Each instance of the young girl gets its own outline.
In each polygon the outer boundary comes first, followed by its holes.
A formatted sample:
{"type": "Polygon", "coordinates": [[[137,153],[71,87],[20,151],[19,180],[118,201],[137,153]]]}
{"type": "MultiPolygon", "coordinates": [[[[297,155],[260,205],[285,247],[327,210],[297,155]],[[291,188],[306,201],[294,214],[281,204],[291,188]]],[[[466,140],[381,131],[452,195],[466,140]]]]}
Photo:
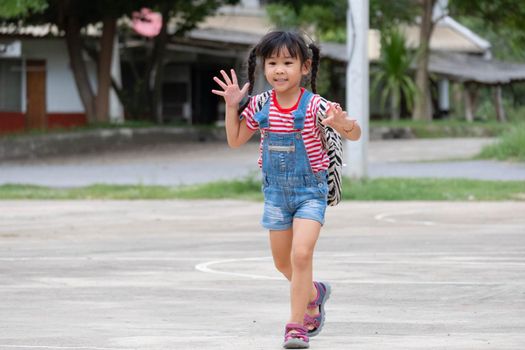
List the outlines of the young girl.
{"type": "Polygon", "coordinates": [[[226,124],[227,140],[230,147],[235,148],[245,144],[259,128],[261,132],[259,165],[262,169],[263,191],[265,200],[262,225],[269,230],[270,243],[275,266],[290,282],[291,314],[285,327],[284,348],[309,348],[309,338],[318,334],[323,327],[325,316],[324,306],[330,295],[331,288],[329,283],[312,281],[312,269],[313,253],[324,219],[327,202],[327,171],[329,159],[321,140],[321,133],[316,122],[318,113],[324,116],[322,123],[333,128],[348,140],[359,140],[361,130],[356,121],[348,118],[346,114],[337,104],[331,103],[316,94],[316,75],[319,65],[319,49],[313,43],[308,45],[300,34],[286,31],[275,31],[268,34],[250,51],[248,73],[249,81],[240,89],[235,71],[231,70],[230,75],[221,70],[222,79],[213,77],[222,90],[212,90],[212,93],[223,97],[226,105],[226,124]],[[246,93],[252,94],[257,57],[263,66],[265,78],[274,89],[249,98],[248,102],[239,110],[239,104],[246,93]],[[313,94],[301,87],[302,78],[309,75],[313,94]]]}

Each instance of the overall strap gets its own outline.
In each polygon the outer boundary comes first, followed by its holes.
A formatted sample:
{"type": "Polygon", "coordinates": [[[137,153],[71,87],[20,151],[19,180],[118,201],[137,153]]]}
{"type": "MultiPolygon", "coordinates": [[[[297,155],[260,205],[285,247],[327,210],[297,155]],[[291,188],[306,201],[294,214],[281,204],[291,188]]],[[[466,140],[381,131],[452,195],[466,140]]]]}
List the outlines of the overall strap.
{"type": "MultiPolygon", "coordinates": [[[[305,127],[304,126],[305,118],[308,106],[312,97],[313,97],[313,93],[305,89],[300,99],[298,107],[292,114],[294,117],[294,129],[301,130],[305,127]]],[[[254,119],[259,125],[261,129],[269,128],[269,116],[271,100],[271,94],[266,95],[262,98],[266,98],[262,107],[258,112],[254,114],[254,119]]]]}
{"type": "MultiPolygon", "coordinates": [[[[262,97],[262,99],[266,98],[266,100],[265,101],[261,101],[263,104],[259,111],[254,114],[254,119],[259,125],[260,129],[265,129],[269,128],[269,115],[270,109],[271,93],[265,93],[262,97]]],[[[257,106],[258,107],[260,106],[260,102],[257,106]]]]}
{"type": "Polygon", "coordinates": [[[302,130],[304,127],[305,119],[308,106],[312,97],[313,97],[313,93],[305,89],[302,95],[297,109],[292,113],[294,117],[294,128],[298,130],[302,130]]]}

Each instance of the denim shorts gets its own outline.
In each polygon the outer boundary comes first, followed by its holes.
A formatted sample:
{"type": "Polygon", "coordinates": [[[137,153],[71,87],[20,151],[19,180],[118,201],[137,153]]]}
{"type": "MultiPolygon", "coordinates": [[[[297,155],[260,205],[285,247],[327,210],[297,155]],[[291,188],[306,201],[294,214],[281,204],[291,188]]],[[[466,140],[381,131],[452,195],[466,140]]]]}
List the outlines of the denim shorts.
{"type": "Polygon", "coordinates": [[[318,222],[322,225],[324,224],[328,189],[325,170],[315,174],[296,177],[272,177],[263,175],[263,184],[262,188],[265,200],[263,216],[261,222],[262,226],[270,230],[286,230],[292,226],[294,218],[310,219],[318,222]]]}

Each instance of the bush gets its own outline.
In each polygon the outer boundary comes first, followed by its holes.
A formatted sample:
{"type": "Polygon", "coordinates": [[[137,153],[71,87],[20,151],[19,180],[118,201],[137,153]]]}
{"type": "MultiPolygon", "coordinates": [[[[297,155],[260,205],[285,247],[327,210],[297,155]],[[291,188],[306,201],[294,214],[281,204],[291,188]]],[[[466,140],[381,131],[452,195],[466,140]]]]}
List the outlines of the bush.
{"type": "Polygon", "coordinates": [[[520,123],[509,130],[502,135],[498,143],[484,147],[478,158],[494,158],[500,160],[510,160],[525,161],[525,123],[520,123]]]}

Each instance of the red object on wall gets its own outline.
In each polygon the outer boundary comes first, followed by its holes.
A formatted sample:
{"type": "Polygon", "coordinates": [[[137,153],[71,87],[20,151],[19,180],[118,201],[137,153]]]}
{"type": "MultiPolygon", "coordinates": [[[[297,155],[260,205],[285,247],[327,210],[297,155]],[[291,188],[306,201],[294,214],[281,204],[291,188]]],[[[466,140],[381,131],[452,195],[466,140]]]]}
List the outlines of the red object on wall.
{"type": "Polygon", "coordinates": [[[83,126],[87,125],[87,119],[84,113],[47,113],[47,124],[49,129],[58,128],[67,128],[74,127],[83,126]]]}
{"type": "Polygon", "coordinates": [[[25,129],[25,118],[24,113],[18,112],[0,112],[0,134],[10,133],[17,132],[23,132],[25,129]]]}
{"type": "MultiPolygon", "coordinates": [[[[83,126],[87,125],[87,119],[84,113],[49,113],[46,116],[47,122],[48,129],[67,128],[83,126]]],[[[0,112],[0,134],[5,134],[19,132],[23,132],[27,130],[26,117],[24,113],[20,112],[0,112]]]]}

